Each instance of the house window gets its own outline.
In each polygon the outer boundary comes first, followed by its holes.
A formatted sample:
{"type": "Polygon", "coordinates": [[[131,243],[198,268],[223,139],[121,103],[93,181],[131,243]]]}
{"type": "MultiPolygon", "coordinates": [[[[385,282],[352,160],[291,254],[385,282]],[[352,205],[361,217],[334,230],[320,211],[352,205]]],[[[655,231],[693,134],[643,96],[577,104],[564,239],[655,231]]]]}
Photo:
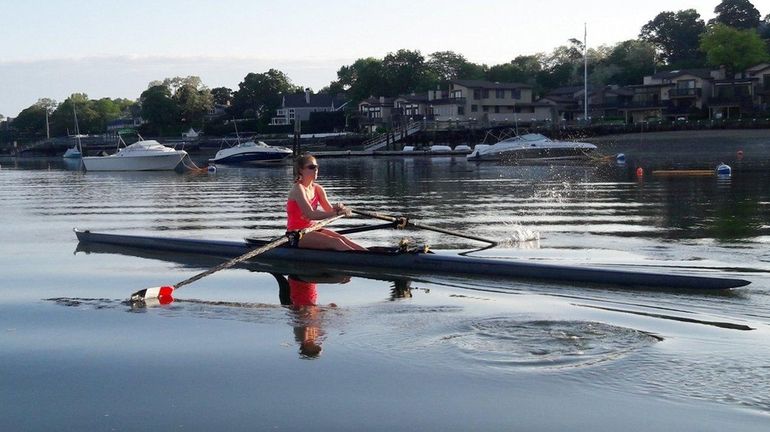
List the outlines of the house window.
{"type": "Polygon", "coordinates": [[[519,89],[512,89],[511,92],[511,98],[514,99],[521,99],[521,90],[519,89]]]}
{"type": "Polygon", "coordinates": [[[496,95],[495,97],[498,99],[504,99],[505,97],[505,90],[503,90],[499,89],[495,91],[496,95]]]}
{"type": "Polygon", "coordinates": [[[688,89],[695,88],[695,80],[680,80],[676,82],[676,87],[679,89],[688,89]]]}
{"type": "Polygon", "coordinates": [[[763,81],[763,90],[770,90],[770,74],[764,74],[762,79],[763,81]]]}
{"type": "Polygon", "coordinates": [[[481,98],[481,90],[479,89],[474,89],[473,92],[473,99],[477,100],[481,98]]]}
{"type": "Polygon", "coordinates": [[[471,106],[471,112],[478,112],[478,105],[474,105],[476,104],[472,105],[471,106]]]}
{"type": "Polygon", "coordinates": [[[494,112],[496,113],[500,113],[500,108],[499,106],[495,106],[494,108],[494,112]]]}
{"type": "Polygon", "coordinates": [[[460,90],[455,90],[451,92],[451,98],[462,98],[462,91],[460,90]]]}
{"type": "Polygon", "coordinates": [[[460,115],[465,115],[465,107],[463,106],[458,106],[457,109],[457,114],[460,115]]]}
{"type": "Polygon", "coordinates": [[[487,113],[488,111],[489,113],[489,107],[487,106],[483,106],[482,108],[483,112],[487,113]]]}
{"type": "Polygon", "coordinates": [[[489,98],[489,89],[483,89],[482,92],[482,98],[486,99],[489,98]]]}

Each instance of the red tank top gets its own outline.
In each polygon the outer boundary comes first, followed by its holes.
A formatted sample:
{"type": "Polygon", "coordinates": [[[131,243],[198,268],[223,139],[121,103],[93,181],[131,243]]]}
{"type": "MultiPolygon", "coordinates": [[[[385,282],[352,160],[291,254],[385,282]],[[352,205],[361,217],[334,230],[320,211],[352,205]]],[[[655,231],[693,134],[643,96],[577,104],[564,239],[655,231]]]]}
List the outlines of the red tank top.
{"type": "MultiPolygon", "coordinates": [[[[294,231],[304,229],[313,225],[313,221],[304,216],[301,209],[296,201],[292,199],[288,199],[286,207],[287,217],[287,231],[294,231]]],[[[314,210],[318,207],[320,200],[317,191],[314,196],[310,201],[310,207],[314,210]]]]}

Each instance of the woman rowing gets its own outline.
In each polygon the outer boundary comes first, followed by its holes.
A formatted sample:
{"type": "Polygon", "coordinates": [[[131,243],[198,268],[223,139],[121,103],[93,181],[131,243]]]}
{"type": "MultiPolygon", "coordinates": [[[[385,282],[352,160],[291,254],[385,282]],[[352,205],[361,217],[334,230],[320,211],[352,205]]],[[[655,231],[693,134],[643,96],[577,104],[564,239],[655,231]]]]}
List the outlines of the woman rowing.
{"type": "MultiPolygon", "coordinates": [[[[316,159],[311,155],[302,155],[295,160],[295,183],[289,194],[286,208],[287,214],[287,231],[297,231],[313,226],[313,221],[325,219],[338,215],[351,215],[350,210],[340,203],[332,206],[329,202],[324,188],[315,182],[318,174],[318,165],[316,159]]],[[[353,250],[362,251],[366,249],[340,234],[328,229],[323,228],[306,234],[299,240],[297,246],[302,248],[323,249],[342,251],[348,251],[353,250]]]]}

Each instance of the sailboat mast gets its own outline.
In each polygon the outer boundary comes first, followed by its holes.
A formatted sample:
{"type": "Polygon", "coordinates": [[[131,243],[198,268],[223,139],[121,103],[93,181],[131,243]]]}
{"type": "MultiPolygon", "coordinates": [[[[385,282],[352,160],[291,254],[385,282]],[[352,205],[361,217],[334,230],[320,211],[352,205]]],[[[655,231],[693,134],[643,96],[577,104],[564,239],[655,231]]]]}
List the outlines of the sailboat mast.
{"type": "Polygon", "coordinates": [[[588,96],[587,73],[587,23],[584,23],[584,119],[587,125],[588,123],[588,96]]]}
{"type": "Polygon", "coordinates": [[[80,135],[79,124],[77,118],[77,116],[75,106],[73,101],[73,113],[75,124],[75,129],[77,144],[78,150],[82,152],[81,138],[80,135]]]}

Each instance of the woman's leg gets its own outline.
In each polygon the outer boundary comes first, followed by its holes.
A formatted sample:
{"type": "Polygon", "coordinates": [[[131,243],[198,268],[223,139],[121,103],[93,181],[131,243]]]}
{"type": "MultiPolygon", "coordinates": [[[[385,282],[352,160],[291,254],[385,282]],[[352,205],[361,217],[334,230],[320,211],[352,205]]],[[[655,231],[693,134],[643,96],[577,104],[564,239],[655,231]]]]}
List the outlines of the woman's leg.
{"type": "Polygon", "coordinates": [[[349,239],[343,235],[328,229],[322,229],[318,231],[330,237],[336,238],[342,241],[353,250],[364,251],[369,250],[361,246],[349,239]]]}
{"type": "Polygon", "coordinates": [[[339,238],[328,235],[320,230],[305,234],[299,242],[299,248],[320,249],[326,249],[340,251],[345,251],[356,250],[347,244],[339,238]]]}

